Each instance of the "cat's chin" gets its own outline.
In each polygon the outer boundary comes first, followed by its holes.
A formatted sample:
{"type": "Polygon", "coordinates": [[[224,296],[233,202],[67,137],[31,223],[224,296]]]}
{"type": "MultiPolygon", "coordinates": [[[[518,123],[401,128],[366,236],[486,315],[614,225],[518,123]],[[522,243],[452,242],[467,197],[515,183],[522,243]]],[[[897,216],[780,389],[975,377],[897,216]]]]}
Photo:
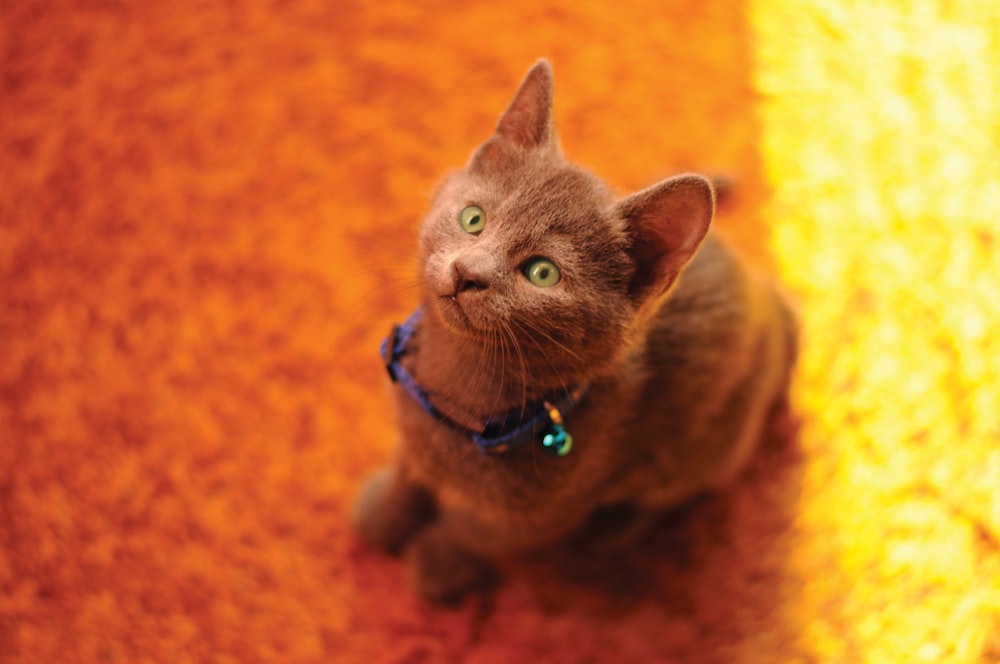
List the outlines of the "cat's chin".
{"type": "Polygon", "coordinates": [[[447,328],[454,332],[467,336],[482,338],[488,336],[488,331],[474,320],[454,296],[442,296],[437,299],[437,311],[441,320],[447,328]]]}

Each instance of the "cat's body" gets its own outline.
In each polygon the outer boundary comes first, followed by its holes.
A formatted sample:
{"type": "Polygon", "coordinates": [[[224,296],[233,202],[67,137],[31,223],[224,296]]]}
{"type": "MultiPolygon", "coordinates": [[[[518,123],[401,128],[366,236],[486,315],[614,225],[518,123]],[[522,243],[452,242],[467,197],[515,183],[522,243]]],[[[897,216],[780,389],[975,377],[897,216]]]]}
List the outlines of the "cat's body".
{"type": "Polygon", "coordinates": [[[794,322],[778,292],[747,269],[708,228],[715,207],[710,184],[696,175],[674,178],[619,201],[595,177],[563,161],[550,130],[551,73],[544,61],[532,69],[492,138],[477,151],[466,170],[449,176],[437,194],[422,229],[423,314],[401,361],[447,421],[435,418],[403,388],[396,388],[401,439],[393,464],[370,479],[359,501],[356,518],[361,536],[387,550],[406,553],[417,591],[432,600],[456,598],[489,576],[491,560],[554,543],[582,524],[599,507],[627,504],[652,513],[724,484],[744,466],[774,405],[784,400],[795,351],[794,322]],[[550,455],[532,442],[489,455],[476,448],[467,431],[492,416],[548,400],[582,385],[587,394],[564,418],[574,444],[566,456],[550,455]]]}

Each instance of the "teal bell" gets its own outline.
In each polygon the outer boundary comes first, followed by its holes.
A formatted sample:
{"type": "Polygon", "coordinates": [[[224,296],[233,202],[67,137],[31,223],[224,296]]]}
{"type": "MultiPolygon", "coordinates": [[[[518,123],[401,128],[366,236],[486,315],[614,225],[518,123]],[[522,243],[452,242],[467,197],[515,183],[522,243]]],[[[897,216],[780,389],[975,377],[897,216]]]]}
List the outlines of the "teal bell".
{"type": "Polygon", "coordinates": [[[568,454],[572,448],[573,440],[572,435],[568,433],[562,425],[553,423],[549,430],[541,439],[541,447],[548,453],[554,456],[564,456],[568,454]]]}

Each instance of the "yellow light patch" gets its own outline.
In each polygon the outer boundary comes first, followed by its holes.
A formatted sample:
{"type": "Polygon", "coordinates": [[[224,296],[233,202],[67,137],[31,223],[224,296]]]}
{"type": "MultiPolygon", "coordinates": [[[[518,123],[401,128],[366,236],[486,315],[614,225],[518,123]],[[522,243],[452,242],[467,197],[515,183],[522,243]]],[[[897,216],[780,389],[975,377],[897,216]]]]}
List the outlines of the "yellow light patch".
{"type": "Polygon", "coordinates": [[[802,647],[824,661],[979,661],[1000,656],[1000,380],[1000,84],[1000,5],[989,0],[943,3],[797,3],[780,0],[750,2],[756,52],[756,86],[762,93],[763,159],[774,194],[769,206],[776,266],[800,303],[805,336],[796,398],[806,418],[803,442],[810,452],[801,510],[802,545],[790,562],[801,572],[805,587],[795,618],[803,623],[802,647]]]}

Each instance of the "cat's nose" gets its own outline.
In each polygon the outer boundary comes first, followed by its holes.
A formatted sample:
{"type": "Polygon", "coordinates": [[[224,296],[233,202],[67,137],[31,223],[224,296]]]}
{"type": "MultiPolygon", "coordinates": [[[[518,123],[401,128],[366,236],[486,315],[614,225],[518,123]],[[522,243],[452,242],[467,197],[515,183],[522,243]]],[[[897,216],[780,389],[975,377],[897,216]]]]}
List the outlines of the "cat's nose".
{"type": "Polygon", "coordinates": [[[483,291],[488,288],[488,272],[483,267],[469,260],[460,257],[455,260],[452,265],[453,279],[453,297],[462,293],[483,291]]]}

